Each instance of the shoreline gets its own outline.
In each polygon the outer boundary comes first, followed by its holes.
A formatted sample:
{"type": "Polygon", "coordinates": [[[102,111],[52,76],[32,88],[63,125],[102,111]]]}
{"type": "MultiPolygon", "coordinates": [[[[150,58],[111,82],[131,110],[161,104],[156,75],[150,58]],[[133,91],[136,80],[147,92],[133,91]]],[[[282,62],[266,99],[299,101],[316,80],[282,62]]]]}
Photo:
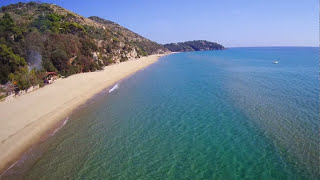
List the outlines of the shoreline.
{"type": "Polygon", "coordinates": [[[0,102],[0,152],[0,175],[4,173],[13,166],[30,147],[40,141],[45,134],[68,116],[81,105],[86,103],[92,97],[121,80],[158,61],[159,58],[169,54],[157,54],[139,58],[117,64],[107,66],[101,71],[86,73],[76,74],[64,79],[61,79],[50,85],[25,95],[16,98],[7,102],[0,102]]]}

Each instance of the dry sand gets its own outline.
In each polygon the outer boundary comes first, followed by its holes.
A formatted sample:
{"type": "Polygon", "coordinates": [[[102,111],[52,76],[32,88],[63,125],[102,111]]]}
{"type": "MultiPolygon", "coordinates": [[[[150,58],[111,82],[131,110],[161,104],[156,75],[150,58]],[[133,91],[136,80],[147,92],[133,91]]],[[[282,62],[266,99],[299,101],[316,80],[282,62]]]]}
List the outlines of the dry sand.
{"type": "Polygon", "coordinates": [[[150,56],[141,58],[105,67],[102,71],[78,74],[69,77],[64,79],[60,79],[52,84],[30,93],[16,98],[10,101],[0,103],[0,172],[2,172],[12,164],[33,144],[39,141],[41,136],[45,134],[48,130],[64,119],[76,108],[87,101],[91,97],[111,85],[145,67],[157,61],[161,55],[152,55],[150,56]]]}

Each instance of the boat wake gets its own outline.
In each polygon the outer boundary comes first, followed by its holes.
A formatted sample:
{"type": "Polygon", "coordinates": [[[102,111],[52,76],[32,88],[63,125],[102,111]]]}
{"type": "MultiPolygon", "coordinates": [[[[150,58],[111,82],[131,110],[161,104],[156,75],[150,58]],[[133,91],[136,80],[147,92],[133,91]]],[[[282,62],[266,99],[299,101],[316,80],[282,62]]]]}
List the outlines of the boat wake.
{"type": "Polygon", "coordinates": [[[110,93],[115,90],[119,88],[119,83],[118,83],[110,89],[109,92],[110,93]]]}

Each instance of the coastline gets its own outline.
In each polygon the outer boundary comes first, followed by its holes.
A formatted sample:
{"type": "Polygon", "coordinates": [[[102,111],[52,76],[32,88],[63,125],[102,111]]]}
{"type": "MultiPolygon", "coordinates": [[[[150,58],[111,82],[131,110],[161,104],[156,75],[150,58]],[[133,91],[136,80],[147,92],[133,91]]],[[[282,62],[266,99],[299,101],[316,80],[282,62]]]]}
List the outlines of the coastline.
{"type": "Polygon", "coordinates": [[[169,54],[158,54],[131,60],[117,64],[107,66],[101,71],[86,73],[76,74],[64,79],[60,79],[48,86],[43,87],[38,90],[16,98],[7,102],[0,102],[0,153],[0,175],[13,165],[29,147],[41,140],[41,138],[45,133],[67,117],[74,110],[92,97],[106,88],[144,68],[156,62],[159,58],[169,54]]]}

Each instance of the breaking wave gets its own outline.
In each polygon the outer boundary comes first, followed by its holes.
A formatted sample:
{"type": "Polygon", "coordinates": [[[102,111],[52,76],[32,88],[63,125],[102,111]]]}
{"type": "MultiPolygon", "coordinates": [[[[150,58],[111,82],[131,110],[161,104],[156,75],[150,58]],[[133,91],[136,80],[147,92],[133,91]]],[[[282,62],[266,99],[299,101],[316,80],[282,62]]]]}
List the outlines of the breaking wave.
{"type": "Polygon", "coordinates": [[[69,119],[69,117],[67,117],[63,122],[61,126],[60,126],[56,129],[54,131],[51,135],[52,136],[59,131],[59,130],[65,126],[69,119]]]}
{"type": "Polygon", "coordinates": [[[110,93],[115,90],[119,88],[119,83],[118,83],[110,89],[109,92],[110,93]]]}

